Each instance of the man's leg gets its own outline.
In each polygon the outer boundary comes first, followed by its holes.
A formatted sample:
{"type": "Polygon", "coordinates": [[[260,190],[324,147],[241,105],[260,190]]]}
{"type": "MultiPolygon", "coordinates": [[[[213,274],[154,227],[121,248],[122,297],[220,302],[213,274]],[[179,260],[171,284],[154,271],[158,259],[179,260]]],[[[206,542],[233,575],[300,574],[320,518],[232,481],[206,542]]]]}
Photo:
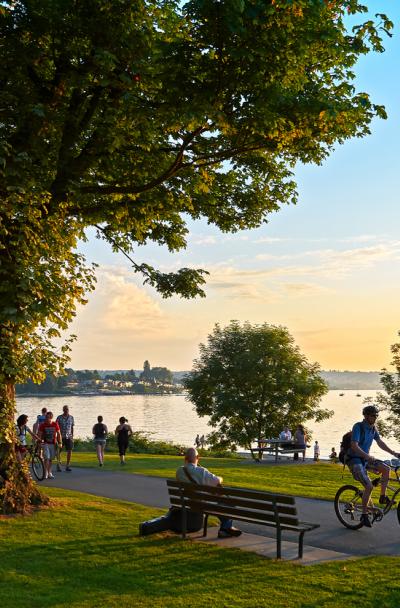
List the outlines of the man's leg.
{"type": "Polygon", "coordinates": [[[61,464],[61,455],[62,447],[60,448],[61,447],[57,444],[56,448],[57,466],[57,471],[60,472],[62,471],[61,464]]]}
{"type": "Polygon", "coordinates": [[[388,484],[390,472],[390,468],[386,464],[381,461],[375,461],[374,463],[367,465],[367,470],[373,472],[377,474],[381,474],[381,492],[379,500],[380,504],[385,504],[390,501],[386,496],[386,491],[388,484]]]}
{"type": "Polygon", "coordinates": [[[371,527],[371,523],[369,519],[368,512],[368,507],[371,494],[373,487],[372,483],[367,473],[366,468],[363,464],[358,464],[358,463],[349,467],[355,480],[360,482],[364,486],[364,490],[362,498],[362,513],[361,520],[363,524],[367,527],[371,527]]]}
{"type": "Polygon", "coordinates": [[[223,516],[218,516],[220,523],[220,529],[218,533],[218,537],[220,538],[235,537],[240,536],[242,532],[238,528],[233,527],[233,520],[223,516]]]}

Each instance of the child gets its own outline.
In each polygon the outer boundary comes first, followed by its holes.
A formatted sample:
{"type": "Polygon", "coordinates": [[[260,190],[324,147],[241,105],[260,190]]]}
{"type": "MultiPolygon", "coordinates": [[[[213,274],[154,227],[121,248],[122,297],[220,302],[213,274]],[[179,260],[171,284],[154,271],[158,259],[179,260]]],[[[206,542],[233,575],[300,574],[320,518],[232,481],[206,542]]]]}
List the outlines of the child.
{"type": "Polygon", "coordinates": [[[336,463],[338,458],[337,453],[334,447],[331,448],[331,453],[329,457],[330,458],[332,462],[336,463]]]}
{"type": "Polygon", "coordinates": [[[315,441],[314,448],[314,461],[319,461],[320,452],[320,448],[318,442],[319,441],[315,441]]]}

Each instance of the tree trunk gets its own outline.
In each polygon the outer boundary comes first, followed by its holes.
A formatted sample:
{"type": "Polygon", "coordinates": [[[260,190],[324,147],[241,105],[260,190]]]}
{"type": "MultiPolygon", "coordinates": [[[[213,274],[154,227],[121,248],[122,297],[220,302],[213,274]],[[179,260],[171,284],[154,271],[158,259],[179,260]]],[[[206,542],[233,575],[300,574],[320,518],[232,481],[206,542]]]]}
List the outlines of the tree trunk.
{"type": "Polygon", "coordinates": [[[0,510],[2,514],[18,513],[23,514],[28,512],[33,505],[48,504],[48,498],[41,494],[29,474],[27,467],[18,462],[15,453],[15,440],[14,419],[16,410],[15,403],[15,382],[9,377],[5,382],[0,385],[0,510]]]}

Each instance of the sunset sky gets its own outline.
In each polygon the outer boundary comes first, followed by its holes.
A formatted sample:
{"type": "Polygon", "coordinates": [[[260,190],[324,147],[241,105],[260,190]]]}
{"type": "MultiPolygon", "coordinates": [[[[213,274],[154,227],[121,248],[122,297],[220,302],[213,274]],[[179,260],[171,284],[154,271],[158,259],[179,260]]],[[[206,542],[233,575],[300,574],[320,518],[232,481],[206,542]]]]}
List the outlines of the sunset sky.
{"type": "Polygon", "coordinates": [[[174,255],[154,246],[137,248],[134,255],[138,262],[146,261],[168,272],[185,265],[208,269],[207,298],[188,301],[175,298],[163,301],[153,289],[144,287],[122,256],[114,254],[102,243],[92,238],[82,248],[88,260],[99,263],[97,289],[89,298],[89,305],[80,309],[71,330],[79,336],[73,348],[71,365],[75,368],[120,369],[141,368],[146,358],[154,366],[166,366],[174,370],[189,369],[198,352],[198,343],[205,341],[216,322],[224,325],[232,319],[287,326],[307,359],[320,362],[323,369],[377,370],[390,363],[390,345],[397,340],[397,332],[400,328],[400,257],[399,212],[400,82],[398,75],[400,52],[400,2],[396,0],[366,2],[374,12],[386,12],[395,23],[394,38],[385,40],[386,52],[363,58],[357,68],[357,89],[369,92],[374,102],[386,105],[388,121],[375,120],[369,138],[349,141],[335,151],[322,167],[310,166],[296,168],[300,200],[296,206],[288,206],[272,216],[268,224],[257,230],[230,235],[223,234],[201,222],[191,223],[187,250],[174,255]]]}

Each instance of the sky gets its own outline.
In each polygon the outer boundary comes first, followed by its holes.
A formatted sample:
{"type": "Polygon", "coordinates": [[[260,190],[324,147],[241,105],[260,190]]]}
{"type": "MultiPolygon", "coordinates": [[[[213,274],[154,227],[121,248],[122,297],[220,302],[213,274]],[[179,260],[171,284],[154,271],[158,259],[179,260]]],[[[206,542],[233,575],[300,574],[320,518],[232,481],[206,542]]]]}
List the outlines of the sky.
{"type": "Polygon", "coordinates": [[[202,222],[190,222],[187,250],[174,254],[154,245],[137,248],[133,254],[138,263],[145,261],[168,273],[184,265],[205,268],[209,273],[205,299],[183,300],[176,297],[165,301],[153,289],[143,286],[141,278],[130,269],[129,262],[89,234],[89,242],[80,246],[88,260],[98,263],[96,291],[89,295],[88,305],[80,308],[70,330],[79,337],[73,346],[71,364],[75,369],[141,369],[146,358],[152,366],[165,366],[173,370],[190,370],[200,343],[206,341],[215,324],[226,325],[231,319],[286,326],[305,356],[325,369],[376,371],[390,364],[390,345],[397,341],[400,328],[400,257],[399,210],[400,82],[398,71],[400,52],[400,0],[365,0],[373,13],[386,12],[395,24],[394,36],[385,40],[386,53],[369,55],[361,59],[357,67],[356,89],[370,93],[373,102],[385,105],[389,118],[385,121],[378,119],[373,122],[371,135],[339,145],[322,166],[311,165],[298,167],[295,174],[298,184],[299,198],[297,206],[287,206],[271,216],[267,225],[255,230],[226,235],[202,222]]]}

